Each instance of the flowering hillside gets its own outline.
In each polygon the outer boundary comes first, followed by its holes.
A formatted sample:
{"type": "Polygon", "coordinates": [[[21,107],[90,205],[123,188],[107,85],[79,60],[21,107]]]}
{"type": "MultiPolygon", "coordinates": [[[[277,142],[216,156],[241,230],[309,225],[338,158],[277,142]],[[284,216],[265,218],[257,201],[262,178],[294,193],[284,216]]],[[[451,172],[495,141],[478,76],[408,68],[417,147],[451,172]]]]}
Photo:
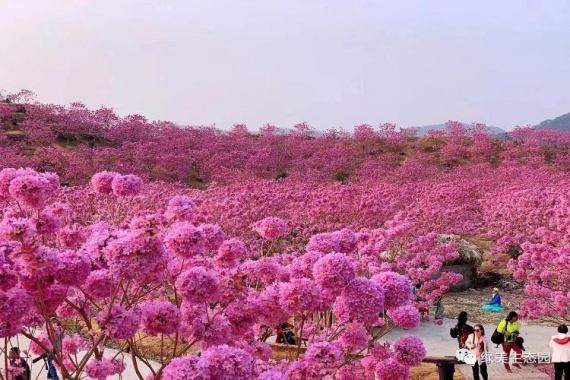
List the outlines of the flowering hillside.
{"type": "MultiPolygon", "coordinates": [[[[408,179],[412,176],[430,177],[442,174],[456,167],[485,164],[492,166],[520,164],[551,167],[566,171],[570,164],[568,153],[570,134],[556,131],[538,131],[531,128],[521,128],[512,133],[510,140],[498,141],[488,136],[484,125],[475,124],[469,129],[456,122],[448,122],[447,131],[435,131],[427,138],[412,137],[414,130],[396,131],[395,126],[386,123],[377,128],[367,125],[357,126],[353,135],[340,130],[332,130],[319,137],[313,137],[314,131],[306,124],[297,124],[289,135],[283,135],[270,125],[264,126],[258,135],[249,133],[244,125],[235,125],[230,132],[225,133],[210,127],[180,128],[170,122],[151,122],[139,115],[120,117],[107,107],[92,111],[78,102],[66,107],[36,103],[21,105],[0,103],[0,124],[4,130],[0,140],[2,167],[28,166],[39,170],[57,172],[64,184],[85,184],[94,173],[105,170],[136,174],[145,180],[174,182],[201,187],[214,182],[222,184],[236,183],[251,179],[268,179],[291,178],[302,181],[353,183],[368,179],[383,180],[408,179]]],[[[20,100],[18,96],[13,96],[14,101],[20,100]]]]}
{"type": "MultiPolygon", "coordinates": [[[[394,343],[382,341],[379,331],[394,325],[409,330],[420,325],[418,306],[409,294],[412,283],[423,282],[420,292],[429,302],[446,292],[461,276],[441,271],[442,267],[459,259],[455,242],[441,243],[439,234],[485,235],[494,240],[492,250],[498,262],[506,259],[515,279],[525,283],[527,298],[520,314],[533,318],[543,315],[567,316],[570,293],[570,183],[568,179],[570,136],[564,133],[518,128],[506,142],[490,138],[481,124],[469,129],[450,121],[446,133],[436,132],[425,138],[412,137],[413,131],[396,131],[394,126],[358,126],[352,136],[337,130],[314,138],[308,125],[300,124],[291,135],[279,135],[268,125],[256,136],[239,124],[228,134],[209,128],[179,128],[167,122],[150,122],[141,116],[118,117],[109,109],[90,110],[79,104],[64,107],[33,103],[24,105],[0,104],[0,122],[3,126],[0,180],[0,339],[22,334],[32,340],[35,353],[55,350],[55,360],[63,379],[112,379],[128,365],[119,357],[105,357],[104,346],[114,344],[128,350],[143,363],[149,363],[137,334],[161,339],[159,363],[147,380],[222,379],[401,379],[427,355],[419,338],[406,335],[394,343]],[[297,341],[284,344],[288,358],[275,362],[267,337],[286,321],[290,321],[297,341]],[[72,333],[59,340],[59,326],[50,318],[55,315],[85,329],[86,334],[72,333]]],[[[9,367],[0,376],[5,379],[17,369],[9,367]]]]}

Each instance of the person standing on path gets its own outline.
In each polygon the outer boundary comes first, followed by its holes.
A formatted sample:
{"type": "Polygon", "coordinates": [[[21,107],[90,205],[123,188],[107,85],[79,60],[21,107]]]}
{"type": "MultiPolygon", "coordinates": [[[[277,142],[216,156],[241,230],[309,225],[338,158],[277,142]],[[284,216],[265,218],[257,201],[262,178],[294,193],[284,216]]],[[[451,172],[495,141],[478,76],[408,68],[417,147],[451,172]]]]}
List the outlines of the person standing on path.
{"type": "Polygon", "coordinates": [[[439,296],[434,299],[433,304],[435,306],[434,323],[437,325],[441,325],[443,322],[444,307],[443,302],[442,296],[439,296]]]}
{"type": "Polygon", "coordinates": [[[512,372],[509,362],[511,351],[515,351],[514,363],[513,366],[520,369],[521,368],[519,363],[522,353],[522,349],[516,341],[520,334],[518,320],[518,314],[512,310],[508,315],[506,319],[502,320],[497,327],[497,332],[498,332],[504,335],[504,340],[502,344],[502,348],[505,354],[504,365],[506,372],[512,372]]]}
{"type": "Polygon", "coordinates": [[[551,362],[554,363],[555,376],[555,380],[570,379],[570,336],[568,336],[568,328],[564,323],[558,327],[558,334],[552,337],[549,344],[551,352],[551,362]]]}
{"type": "Polygon", "coordinates": [[[59,380],[59,378],[54,362],[56,355],[61,355],[64,333],[61,323],[57,317],[51,317],[50,321],[52,325],[53,344],[53,349],[49,352],[45,352],[37,358],[33,359],[33,363],[43,359],[45,363],[45,365],[47,372],[47,380],[59,380]]]}
{"type": "Polygon", "coordinates": [[[50,318],[53,325],[54,342],[53,343],[53,352],[47,356],[46,361],[48,372],[47,378],[51,380],[59,380],[58,374],[54,364],[54,360],[56,355],[61,355],[64,333],[61,323],[57,317],[50,318]]]}
{"type": "Polygon", "coordinates": [[[459,313],[457,320],[456,328],[457,332],[457,338],[458,344],[460,349],[464,347],[465,341],[470,332],[469,329],[465,329],[466,326],[471,326],[467,325],[468,316],[467,312],[463,311],[459,313]],[[463,331],[466,330],[468,331],[463,331]]]}
{"type": "Polygon", "coordinates": [[[485,336],[484,327],[480,324],[476,324],[474,327],[474,333],[469,335],[466,341],[466,347],[470,349],[472,353],[475,357],[476,361],[472,368],[474,380],[480,380],[479,372],[484,380],[488,380],[487,366],[486,361],[489,356],[488,351],[489,343],[485,336]]]}
{"type": "Polygon", "coordinates": [[[25,359],[20,356],[20,351],[18,347],[11,347],[9,354],[9,358],[10,366],[17,369],[21,372],[16,375],[12,380],[31,380],[31,372],[30,368],[25,359]]]}
{"type": "Polygon", "coordinates": [[[426,299],[422,297],[417,294],[422,285],[421,283],[418,283],[413,286],[412,285],[411,292],[414,297],[415,297],[415,301],[419,303],[420,302],[426,302],[426,299]]]}

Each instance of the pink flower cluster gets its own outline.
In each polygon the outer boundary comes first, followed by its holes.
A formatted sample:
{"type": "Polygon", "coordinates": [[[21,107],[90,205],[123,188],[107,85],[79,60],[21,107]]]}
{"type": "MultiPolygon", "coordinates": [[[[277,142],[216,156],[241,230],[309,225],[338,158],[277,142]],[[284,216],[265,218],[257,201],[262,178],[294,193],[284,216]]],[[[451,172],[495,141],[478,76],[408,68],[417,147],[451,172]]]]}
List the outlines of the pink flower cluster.
{"type": "Polygon", "coordinates": [[[122,360],[114,359],[110,359],[104,358],[100,360],[93,360],[89,362],[85,368],[86,374],[91,378],[97,380],[107,380],[108,377],[121,374],[126,368],[126,364],[122,360]]]}
{"type": "Polygon", "coordinates": [[[4,200],[11,198],[25,206],[32,208],[38,209],[43,207],[49,198],[59,187],[59,177],[52,173],[38,173],[32,169],[28,168],[24,169],[17,169],[7,168],[0,171],[0,197],[4,200]]]}
{"type": "Polygon", "coordinates": [[[260,234],[264,238],[268,240],[274,240],[284,236],[287,232],[287,222],[282,219],[273,217],[269,217],[257,222],[253,226],[254,230],[260,234]]]}
{"type": "Polygon", "coordinates": [[[180,310],[170,302],[161,300],[152,301],[142,305],[142,313],[141,317],[143,329],[148,335],[153,336],[160,334],[172,335],[178,331],[181,323],[181,317],[180,310]]]}
{"type": "Polygon", "coordinates": [[[0,280],[0,308],[9,311],[0,327],[0,337],[11,337],[26,329],[33,328],[46,334],[33,337],[36,352],[54,349],[62,370],[97,379],[113,378],[124,371],[125,362],[105,358],[100,343],[112,339],[131,347],[133,355],[146,356],[137,334],[159,337],[164,342],[177,342],[164,346],[162,371],[154,374],[152,379],[297,379],[330,377],[338,372],[340,378],[366,379],[365,359],[352,363],[346,359],[357,353],[365,356],[373,369],[383,363],[408,369],[422,353],[416,340],[403,340],[385,357],[367,353],[373,342],[366,330],[372,325],[383,326],[382,311],[386,310],[396,324],[405,328],[417,326],[417,311],[408,298],[410,281],[405,273],[413,271],[411,266],[424,267],[413,279],[436,276],[429,286],[432,292],[440,292],[452,279],[434,272],[449,255],[453,247],[438,245],[432,234],[415,238],[406,220],[395,219],[388,229],[354,232],[348,228],[315,235],[306,242],[307,250],[296,244],[287,224],[280,218],[265,218],[255,228],[276,250],[264,250],[261,258],[253,242],[261,243],[257,236],[247,244],[240,238],[227,238],[222,228],[200,212],[190,196],[165,201],[165,209],[145,207],[148,195],[135,196],[136,179],[109,172],[92,178],[92,188],[87,193],[95,202],[88,213],[69,191],[54,192],[39,208],[23,206],[22,211],[10,206],[0,224],[0,280]],[[262,336],[288,320],[293,320],[295,333],[309,340],[305,356],[280,362],[273,361],[271,349],[262,336]],[[62,336],[50,318],[54,315],[88,326],[88,339],[76,335],[62,336]],[[172,360],[174,347],[187,351],[194,347],[202,350],[200,357],[189,355],[172,360]],[[388,259],[384,253],[388,250],[412,251],[402,258],[388,259]],[[83,368],[74,358],[79,351],[89,352],[88,364],[83,368]],[[321,312],[334,313],[336,321],[312,317],[321,312]]]}
{"type": "MultiPolygon", "coordinates": [[[[570,133],[518,128],[504,142],[490,138],[481,124],[468,127],[450,121],[445,132],[433,132],[426,138],[412,139],[413,130],[397,131],[395,125],[358,126],[353,136],[336,129],[316,138],[307,124],[298,124],[290,135],[281,136],[269,125],[256,137],[243,125],[236,125],[230,133],[222,134],[210,128],[179,128],[167,122],[150,122],[138,114],[120,118],[108,109],[90,110],[78,103],[65,107],[28,103],[22,130],[29,144],[4,144],[0,177],[0,199],[3,208],[0,223],[0,324],[0,337],[12,337],[23,330],[46,331],[53,312],[87,325],[95,318],[102,326],[88,341],[93,357],[101,358],[102,349],[94,345],[107,338],[124,339],[140,330],[204,349],[202,357],[187,356],[164,365],[162,378],[217,378],[246,376],[263,379],[336,377],[340,379],[406,378],[410,368],[425,354],[416,338],[403,338],[394,345],[376,345],[361,359],[339,367],[339,360],[372,343],[362,333],[369,325],[386,323],[378,317],[383,309],[396,325],[408,329],[419,325],[419,315],[409,296],[410,284],[422,281],[421,295],[431,300],[447,291],[461,276],[441,271],[458,257],[456,244],[439,242],[438,233],[490,237],[496,263],[511,257],[508,267],[517,281],[524,282],[526,298],[520,314],[533,318],[543,315],[567,317],[570,300],[570,183],[566,175],[570,165],[570,133]],[[306,358],[277,363],[269,359],[267,348],[253,339],[292,317],[296,333],[309,339],[306,358]],[[51,146],[57,134],[83,141],[85,136],[96,136],[96,147],[55,148],[51,146]],[[90,186],[60,188],[58,175],[11,167],[56,168],[65,184],[86,185],[92,172],[109,169],[92,177],[90,186]],[[330,326],[311,319],[314,312],[334,312],[337,321],[330,326]],[[199,189],[185,188],[177,184],[191,184],[199,189]],[[32,156],[26,149],[37,147],[32,156]]],[[[79,349],[79,342],[64,340],[60,363],[71,371],[78,369],[66,355],[79,349]]],[[[94,360],[87,368],[96,378],[110,377],[112,364],[94,360]]],[[[0,124],[11,120],[14,105],[0,104],[0,124]]],[[[54,337],[36,337],[34,344],[47,346],[58,349],[54,337]]]]}

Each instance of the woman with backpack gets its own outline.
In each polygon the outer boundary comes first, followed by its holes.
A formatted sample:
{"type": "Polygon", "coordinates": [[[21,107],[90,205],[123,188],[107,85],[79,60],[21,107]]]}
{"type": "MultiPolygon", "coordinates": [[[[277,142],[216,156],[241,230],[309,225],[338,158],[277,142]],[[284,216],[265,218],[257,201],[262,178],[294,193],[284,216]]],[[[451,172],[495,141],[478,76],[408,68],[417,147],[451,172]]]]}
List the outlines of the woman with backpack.
{"type": "Polygon", "coordinates": [[[474,327],[474,333],[469,335],[466,341],[466,347],[470,349],[476,360],[472,367],[473,375],[474,380],[479,380],[479,372],[484,380],[488,380],[488,376],[487,369],[486,360],[488,360],[488,351],[489,343],[486,338],[484,329],[481,324],[476,324],[474,327]]]}
{"type": "Polygon", "coordinates": [[[512,371],[509,364],[510,355],[511,351],[515,351],[515,358],[513,366],[520,369],[521,368],[519,363],[522,353],[522,349],[519,336],[520,334],[518,320],[518,314],[512,310],[508,315],[506,319],[501,321],[497,327],[496,331],[503,336],[502,348],[506,356],[504,363],[505,370],[510,373],[512,371]]]}
{"type": "Polygon", "coordinates": [[[463,311],[459,313],[456,326],[450,330],[451,337],[457,339],[458,343],[460,349],[464,347],[466,339],[471,332],[472,328],[467,324],[468,316],[467,312],[463,311]]]}

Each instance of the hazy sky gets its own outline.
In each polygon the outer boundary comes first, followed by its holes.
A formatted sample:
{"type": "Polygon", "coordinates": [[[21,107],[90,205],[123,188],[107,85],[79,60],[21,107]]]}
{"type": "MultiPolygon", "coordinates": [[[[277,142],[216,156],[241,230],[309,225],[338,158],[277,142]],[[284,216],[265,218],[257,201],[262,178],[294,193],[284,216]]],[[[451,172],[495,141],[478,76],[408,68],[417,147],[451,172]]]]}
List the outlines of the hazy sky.
{"type": "Polygon", "coordinates": [[[152,0],[0,0],[0,88],[12,92],[25,87],[37,93],[40,101],[63,104],[79,100],[91,107],[111,106],[121,115],[137,113],[156,119],[194,125],[215,123],[217,127],[228,128],[235,123],[246,123],[252,131],[267,122],[285,128],[304,120],[317,129],[392,122],[402,127],[439,123],[447,120],[478,121],[509,129],[518,124],[532,124],[570,112],[570,0],[489,0],[469,1],[445,0],[402,1],[318,0],[152,0]]]}

